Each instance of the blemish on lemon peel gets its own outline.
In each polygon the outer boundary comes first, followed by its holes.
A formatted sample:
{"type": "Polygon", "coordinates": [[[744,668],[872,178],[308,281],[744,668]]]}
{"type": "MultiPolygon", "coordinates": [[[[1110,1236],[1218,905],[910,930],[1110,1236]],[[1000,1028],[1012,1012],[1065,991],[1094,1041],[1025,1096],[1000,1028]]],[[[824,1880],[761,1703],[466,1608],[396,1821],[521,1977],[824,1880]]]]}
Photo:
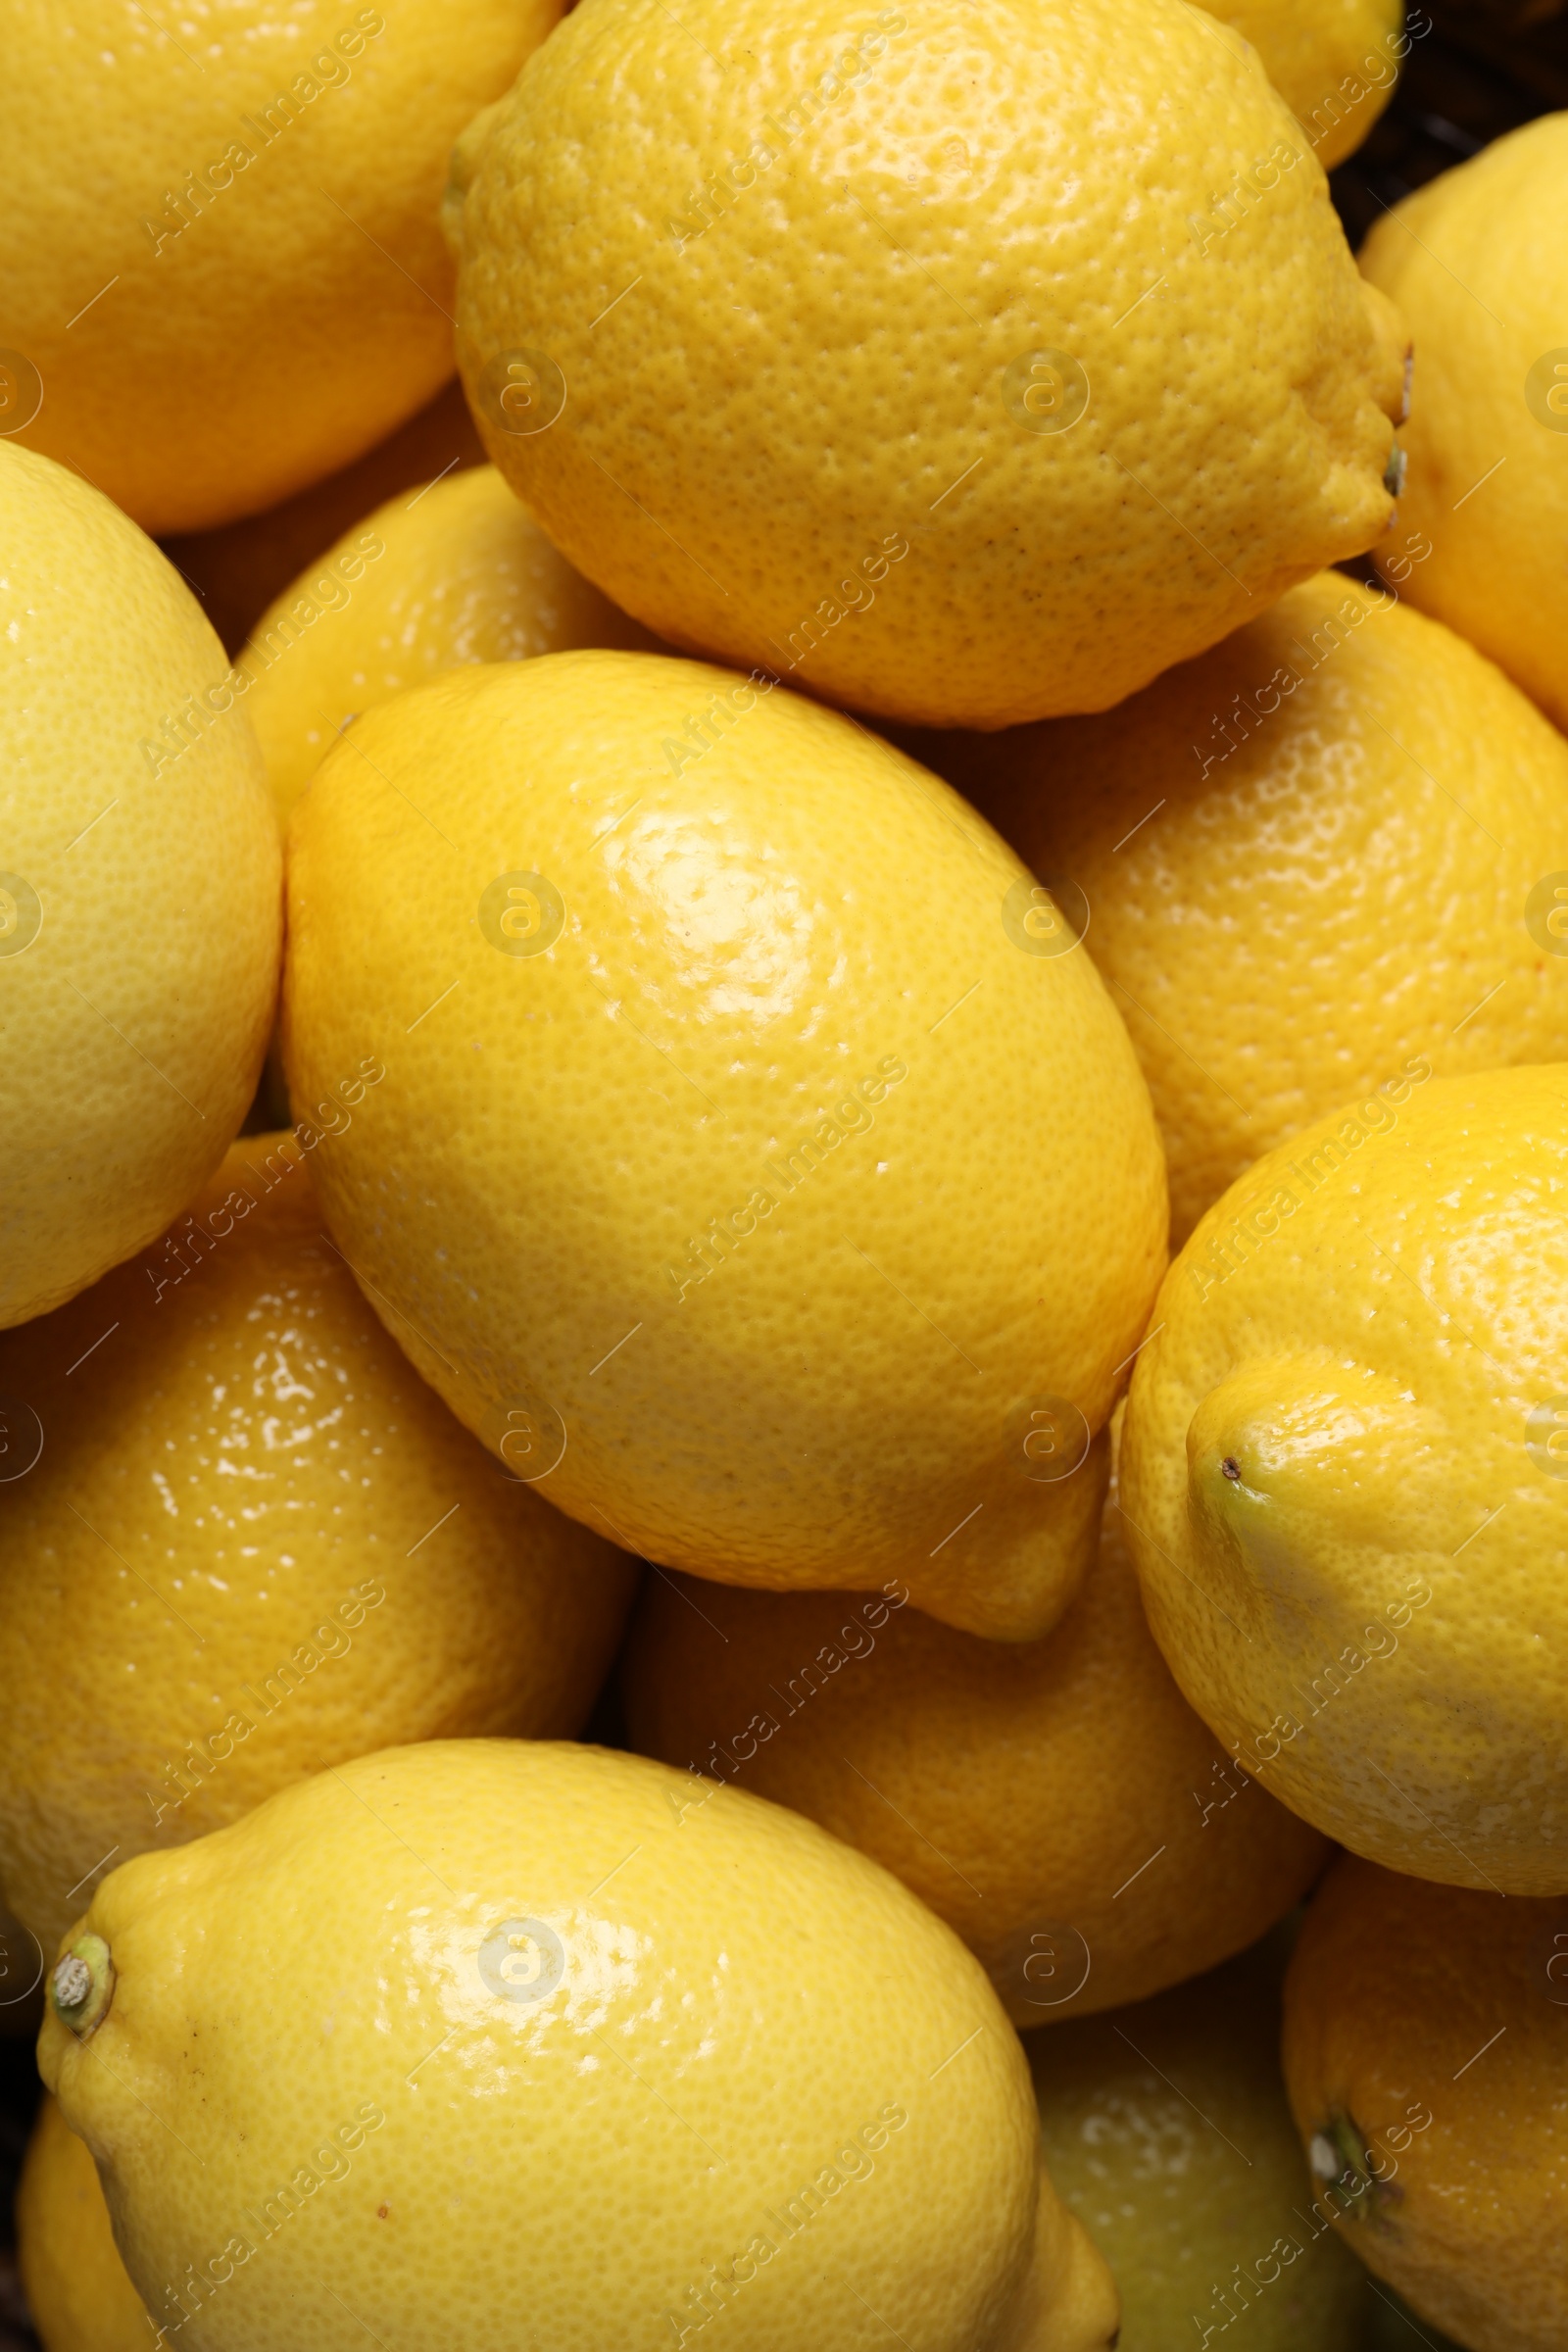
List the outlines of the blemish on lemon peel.
{"type": "Polygon", "coordinates": [[[90,2039],[109,2012],[114,1995],[117,1975],[109,1945],[98,1934],[85,1930],[74,1939],[50,1976],[50,2003],[56,2015],[82,2042],[90,2039]]]}

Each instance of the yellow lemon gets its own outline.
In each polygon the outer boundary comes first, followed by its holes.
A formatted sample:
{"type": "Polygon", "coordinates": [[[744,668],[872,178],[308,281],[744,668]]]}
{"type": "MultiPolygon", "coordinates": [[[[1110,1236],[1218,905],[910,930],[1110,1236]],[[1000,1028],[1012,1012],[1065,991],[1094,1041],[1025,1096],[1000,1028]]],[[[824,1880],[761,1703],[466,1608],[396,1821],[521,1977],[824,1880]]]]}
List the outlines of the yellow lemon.
{"type": "Polygon", "coordinates": [[[1401,382],[1403,329],[1357,281],[1318,163],[1256,61],[1225,26],[1177,0],[1010,0],[851,11],[804,0],[783,18],[764,0],[586,0],[459,143],[447,215],[459,270],[459,358],[486,448],[566,557],[664,639],[786,674],[818,695],[907,720],[985,727],[1111,705],[1308,573],[1372,544],[1392,512],[1383,480],[1401,382]]]}
{"type": "Polygon", "coordinates": [[[41,1435],[41,1453],[26,1475],[0,1487],[0,1673],[11,1695],[0,1717],[0,1879],[22,1918],[52,1950],[99,1870],[146,1847],[179,1843],[236,1818],[284,1784],[388,1742],[467,1733],[569,1734],[580,1726],[612,1655],[630,1590],[631,1563],[510,1480],[447,1412],[381,1329],[321,1228],[309,1160],[290,1137],[259,1136],[236,1145],[211,1186],[158,1248],[27,1330],[0,1340],[0,1378],[41,1435]]]}
{"type": "Polygon", "coordinates": [[[1338,574],[1322,574],[1199,660],[1174,669],[1112,712],[957,744],[935,755],[1041,877],[1082,895],[1090,920],[1086,941],[1128,1024],[1154,1100],[1170,1170],[1173,1239],[1184,1242],[1200,1215],[1256,1157],[1333,1108],[1365,1099],[1418,1065],[1444,1073],[1568,1057],[1568,887],[1543,916],[1542,894],[1568,877],[1568,744],[1490,662],[1441,625],[1338,574]]]}
{"type": "Polygon", "coordinates": [[[46,2095],[40,2107],[18,2186],[16,2205],[19,2269],[30,2312],[45,2352],[146,2352],[155,2329],[118,2253],[94,2160],[84,2141],[65,2124],[56,2100],[46,2095]]]}
{"type": "Polygon", "coordinates": [[[657,642],[572,568],[526,514],[495,467],[485,466],[393,498],[359,522],[277,597],[258,623],[238,664],[257,680],[249,708],[261,741],[275,803],[285,818],[330,744],[351,720],[396,694],[464,664],[511,661],[588,646],[652,651],[657,642]]]}
{"type": "Polygon", "coordinates": [[[1062,1612],[1093,1552],[1106,1464],[1105,1426],[1164,1261],[1164,1176],[1149,1102],[1123,1026],[1064,917],[974,811],[937,779],[850,720],[756,679],[660,656],[582,651],[460,671],[372,710],[335,745],[292,817],[284,1060],[296,1104],[324,1118],[334,1077],[373,1052],[387,1080],[318,1165],[328,1223],[392,1330],[460,1417],[561,1506],[656,1559],[732,1584],[874,1590],[896,1575],[932,1615],[1003,1639],[1034,1639],[1062,1612]],[[1039,1484],[1024,1446],[1040,1410],[1058,1412],[1086,1475],[1039,1484]]]}
{"type": "Polygon", "coordinates": [[[1426,1884],[1347,1856],[1331,1872],[1309,1909],[1286,1981],[1284,2060],[1292,2106],[1316,2178],[1314,2210],[1326,2213],[1370,2270],[1401,2290],[1423,2325],[1443,2327],[1473,2352],[1556,2352],[1568,2335],[1568,2244],[1561,2218],[1568,2187],[1568,1913],[1563,1905],[1426,1884]]]}
{"type": "Polygon", "coordinates": [[[1249,1781],[1182,1698],[1148,1631],[1113,1499],[1095,1567],[1056,1630],[1042,1642],[1005,1646],[957,1633],[906,1606],[899,1585],[876,1596],[745,1592],[651,1578],[621,1666],[632,1744],[678,1767],[727,1781],[799,1810],[893,1870],[977,1952],[1014,2022],[1022,2027],[1074,2018],[1153,1992],[1248,1944],[1297,1900],[1327,1858],[1323,1838],[1249,1781]]]}
{"type": "MultiPolygon", "coordinates": [[[[0,879],[0,1327],[50,1309],[153,1239],[218,1164],[252,1100],[272,1016],[280,944],[279,849],[255,734],[224,681],[225,658],[192,596],[141,531],[72,471],[18,447],[0,447],[0,712],[9,758],[0,879]]],[[[12,1475],[28,1443],[25,1428],[0,1431],[0,1473],[12,1475]]]]}
{"type": "Polygon", "coordinates": [[[238,651],[272,599],[361,518],[401,491],[409,497],[463,468],[484,463],[482,450],[460,382],[454,377],[436,398],[368,453],[328,478],[259,514],[207,531],[172,536],[164,542],[168,554],[202,599],[206,612],[230,653],[238,651]]]}
{"type": "Polygon", "coordinates": [[[1165,1281],[1133,1380],[1120,1452],[1124,1499],[1152,1628],[1187,1695],[1236,1758],[1286,1803],[1359,1854],[1418,1876],[1525,1896],[1568,1890],[1568,1764],[1559,1733],[1568,1699],[1568,1612],[1556,1564],[1568,1537],[1568,1397],[1563,1393],[1562,1335],[1568,1319],[1568,1240],[1556,1205],[1568,1173],[1568,1064],[1391,1084],[1370,1102],[1321,1121],[1263,1158],[1201,1221],[1165,1281]]]}
{"type": "Polygon", "coordinates": [[[1568,625],[1568,578],[1561,559],[1568,518],[1568,266],[1560,225],[1568,196],[1568,112],[1527,123],[1404,200],[1375,227],[1360,257],[1369,280],[1396,298],[1406,318],[1417,350],[1401,520],[1431,537],[1433,556],[1410,576],[1407,594],[1497,661],[1562,726],[1568,726],[1568,688],[1561,652],[1568,625]]]}
{"type": "Polygon", "coordinates": [[[1210,11],[1254,46],[1269,77],[1296,116],[1323,169],[1333,169],[1360,145],[1392,96],[1400,61],[1408,54],[1413,35],[1405,30],[1404,0],[1215,0],[1210,11]]]}
{"type": "Polygon", "coordinates": [[[468,0],[458,20],[443,0],[389,0],[384,10],[344,0],[205,0],[175,20],[114,0],[84,0],[65,14],[6,0],[2,130],[11,172],[0,301],[0,420],[34,448],[76,466],[150,531],[190,531],[260,511],[358,457],[427,401],[451,370],[451,266],[440,239],[438,208],[451,141],[476,109],[497,98],[558,18],[560,0],[468,0]]]}
{"type": "Polygon", "coordinates": [[[53,1984],[39,2065],[94,2152],[130,2275],[163,2327],[194,2322],[206,2352],[270,2352],[308,2323],[315,2352],[381,2341],[579,2352],[690,2345],[720,2316],[738,2352],[847,2351],[892,2333],[933,2352],[1088,2352],[1112,2340],[1117,2304],[1106,2271],[1043,2176],[1027,2066],[984,1975],[956,1939],[891,1877],[795,1815],[727,1789],[694,1814],[678,1777],[645,1759],[565,1744],[461,1740],[387,1751],[280,1793],[241,1823],[172,1855],[141,1856],[107,1879],[53,1984]]]}
{"type": "Polygon", "coordinates": [[[1281,1937],[1275,1937],[1207,1975],[1130,2007],[1024,2036],[1037,2089],[1046,2162],[1058,2192],[1109,2263],[1124,2302],[1118,2352],[1219,2352],[1227,2337],[1257,2352],[1351,2352],[1375,2300],[1360,2267],[1338,2241],[1327,2216],[1312,2210],[1312,2183],[1294,2126],[1279,2064],[1281,1937]]]}

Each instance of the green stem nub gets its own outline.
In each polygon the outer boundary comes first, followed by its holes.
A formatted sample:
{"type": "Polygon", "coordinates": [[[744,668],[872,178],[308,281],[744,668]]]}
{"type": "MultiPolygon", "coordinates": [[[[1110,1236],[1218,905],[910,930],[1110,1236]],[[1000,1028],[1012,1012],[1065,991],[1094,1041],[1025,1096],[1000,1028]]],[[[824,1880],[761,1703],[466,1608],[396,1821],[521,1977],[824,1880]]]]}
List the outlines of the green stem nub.
{"type": "Polygon", "coordinates": [[[88,2039],[106,2017],[114,1996],[116,1973],[109,1946],[101,1936],[90,1931],[77,1936],[58,1962],[50,1978],[50,1999],[57,2016],[79,2039],[88,2039]]]}

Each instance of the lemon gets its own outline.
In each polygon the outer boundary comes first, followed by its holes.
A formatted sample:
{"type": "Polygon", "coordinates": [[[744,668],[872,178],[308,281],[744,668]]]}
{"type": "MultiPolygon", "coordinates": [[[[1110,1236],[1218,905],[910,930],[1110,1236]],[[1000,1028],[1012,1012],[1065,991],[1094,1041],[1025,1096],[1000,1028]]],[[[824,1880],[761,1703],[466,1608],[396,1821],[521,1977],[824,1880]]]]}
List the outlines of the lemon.
{"type": "Polygon", "coordinates": [[[1333,169],[1360,145],[1392,96],[1400,62],[1408,53],[1413,36],[1405,31],[1403,0],[1217,0],[1211,11],[1255,47],[1272,83],[1291,107],[1324,170],[1333,169]]]}
{"type": "MultiPolygon", "coordinates": [[[[319,1223],[312,1159],[290,1136],[247,1137],[162,1244],[52,1315],[0,1342],[0,1385],[42,1446],[30,1470],[0,1487],[0,1669],[11,1694],[0,1716],[0,1879],[23,1920],[52,1950],[101,1868],[149,1846],[177,1844],[239,1816],[281,1785],[387,1742],[462,1733],[567,1733],[579,1728],[612,1655],[629,1593],[631,1563],[506,1477],[422,1384],[377,1323],[319,1223]]],[[[339,1073],[344,1131],[373,1097],[376,1062],[339,1073]]]]}
{"type": "Polygon", "coordinates": [[[430,403],[363,456],[328,478],[257,514],[202,532],[171,536],[165,543],[167,552],[202,599],[209,617],[231,652],[238,651],[272,599],[361,518],[402,490],[408,498],[458,470],[483,463],[483,453],[458,378],[454,377],[430,403]]]}
{"type": "MultiPolygon", "coordinates": [[[[0,1327],[54,1307],[152,1240],[217,1165],[252,1099],[272,1015],[280,946],[279,850],[254,732],[225,678],[226,660],[191,595],[143,533],[74,473],[23,448],[0,446],[0,519],[6,550],[0,584],[0,717],[9,750],[0,877],[0,1327]]],[[[25,1431],[0,1431],[0,1472],[26,1447],[25,1431]]]]}
{"type": "Polygon", "coordinates": [[[1383,480],[1401,382],[1403,329],[1358,283],[1310,145],[1235,34],[1178,0],[1003,0],[981,12],[949,0],[912,12],[803,0],[783,18],[764,0],[586,0],[459,142],[446,217],[459,264],[459,359],[486,448],[565,556],[664,639],[786,675],[817,695],[906,720],[986,727],[1109,705],[1222,635],[1299,577],[1371,544],[1392,512],[1383,480]]]}
{"type": "Polygon", "coordinates": [[[1530,912],[1544,881],[1568,870],[1568,744],[1487,660],[1385,588],[1370,592],[1340,574],[1322,574],[1197,661],[1177,667],[1114,711],[957,745],[945,772],[973,795],[1038,875],[1067,878],[1089,906],[1087,946],[1108,982],[1140,1054],[1167,1151],[1176,1242],[1256,1157],[1335,1107],[1372,1095],[1419,1061],[1441,1073],[1568,1058],[1568,949],[1530,912]]]}
{"type": "Polygon", "coordinates": [[[46,2096],[40,2106],[17,2191],[18,2265],[32,2319],[46,2352],[148,2352],[149,2321],[140,2297],[131,2284],[116,2246],[96,2168],[85,2143],[66,2125],[54,2098],[46,2096]]]}
{"type": "Polygon", "coordinates": [[[1059,2195],[1084,2226],[1113,2270],[1124,2304],[1119,2352],[1175,2352],[1233,2340],[1256,2352],[1346,2352],[1360,2343],[1371,2296],[1361,2268],[1338,2241],[1327,2216],[1312,2211],[1312,2182],[1293,2123],[1280,2069],[1280,1936],[1207,1975],[1130,2007],[1024,2036],[1037,2088],[1045,2159],[1059,2195]]]}
{"type": "Polygon", "coordinates": [[[40,2069],[98,2159],[127,2269],[162,2326],[194,2320],[207,2352],[256,2352],[294,2340],[305,2312],[316,2352],[382,2341],[634,2352],[690,2343],[719,2316],[744,2352],[847,2351],[892,2331],[931,2352],[1086,2352],[1112,2339],[1117,2302],[1103,2267],[1042,2175],[1028,2073],[1017,2041],[974,1960],[896,1881],[797,1816],[726,1789],[697,1803],[684,1780],[644,1759],[565,1744],[460,1740],[390,1750],[280,1793],[242,1822],[180,1851],[124,1864],[100,1887],[40,2036],[40,2069]]]}
{"type": "Polygon", "coordinates": [[[2,421],[34,448],[75,466],[151,532],[198,530],[270,506],[358,457],[427,401],[451,370],[451,270],[436,218],[451,140],[476,109],[499,96],[559,16],[559,0],[469,0],[458,22],[444,0],[390,0],[384,9],[344,0],[229,0],[173,18],[112,0],[88,0],[65,13],[5,0],[3,135],[11,172],[0,322],[2,421]]]}
{"type": "Polygon", "coordinates": [[[1568,516],[1568,265],[1558,227],[1568,196],[1568,114],[1556,112],[1523,126],[1405,199],[1373,230],[1360,257],[1368,278],[1399,302],[1418,353],[1400,520],[1431,538],[1433,558],[1410,576],[1407,594],[1496,660],[1560,724],[1568,728],[1568,696],[1560,651],[1568,625],[1568,582],[1561,561],[1568,516]]]}
{"type": "Polygon", "coordinates": [[[1314,2210],[1327,2215],[1370,2270],[1401,2290],[1427,2331],[1436,2324],[1475,2352],[1556,2352],[1568,2328],[1568,2248],[1559,2220],[1568,2180],[1568,2081],[1562,2009],[1568,1997],[1568,1916],[1560,1902],[1526,1901],[1423,1883],[1348,1856],[1335,1865],[1310,1908],[1286,1980],[1284,2060],[1293,2110],[1316,2177],[1314,2210]]]}
{"type": "Polygon", "coordinates": [[[1568,1064],[1449,1078],[1398,1077],[1269,1153],[1206,1214],[1170,1270],[1132,1381],[1120,1460],[1126,1507],[1151,1626],[1186,1694],[1237,1759],[1287,1804],[1357,1853],[1417,1876],[1534,1897],[1568,1890],[1568,1767],[1560,1739],[1568,1647],[1557,1561],[1568,1539],[1568,1397],[1562,1394],[1561,1334],[1568,1307],[1568,1249],[1556,1203],[1564,1182],[1568,1064]]]}
{"type": "Polygon", "coordinates": [[[391,1329],[455,1411],[562,1508],[658,1560],[729,1583],[875,1590],[896,1575],[934,1616],[1003,1639],[1036,1638],[1062,1612],[1093,1552],[1106,1462],[1105,1427],[1163,1264],[1164,1179],[1151,1109],[1123,1026],[1064,917],[958,796],[861,727],[757,679],[660,656],[580,651],[460,671],[370,711],[330,752],[292,818],[284,1063],[302,1112],[367,1051],[385,1061],[385,1085],[318,1164],[327,1221],[391,1329]],[[1059,1412],[1086,1475],[1038,1484],[1024,1446],[1040,1410],[1059,1412]]]}
{"type": "Polygon", "coordinates": [[[330,744],[350,721],[395,694],[466,663],[505,662],[589,645],[652,651],[655,641],[573,570],[525,514],[496,468],[485,466],[392,498],[357,523],[272,601],[238,662],[257,680],[250,705],[278,810],[285,817],[330,744]]]}
{"type": "Polygon", "coordinates": [[[956,1633],[905,1605],[899,1585],[877,1596],[722,1592],[682,1580],[651,1578],[622,1661],[631,1744],[677,1767],[705,1773],[795,1808],[893,1870],[977,1952],[1015,2025],[1048,2025],[1138,1998],[1208,1966],[1250,1941],[1298,1899],[1327,1857],[1323,1839],[1242,1774],[1180,1695],[1146,1627],[1115,1499],[1109,1502],[1096,1567],[1049,1640],[1010,1647],[956,1633]]]}

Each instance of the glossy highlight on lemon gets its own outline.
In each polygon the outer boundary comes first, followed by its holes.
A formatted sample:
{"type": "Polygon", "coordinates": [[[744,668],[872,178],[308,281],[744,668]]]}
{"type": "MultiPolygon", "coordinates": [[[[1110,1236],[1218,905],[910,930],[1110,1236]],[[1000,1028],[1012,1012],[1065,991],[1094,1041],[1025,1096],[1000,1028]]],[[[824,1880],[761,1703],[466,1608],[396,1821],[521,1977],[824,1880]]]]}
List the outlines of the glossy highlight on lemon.
{"type": "Polygon", "coordinates": [[[1568,1534],[1568,1399],[1561,1391],[1560,1333],[1568,1302],[1568,1246],[1554,1205],[1568,1171],[1568,1064],[1406,1084],[1317,1123],[1259,1161],[1200,1222],[1165,1281],[1129,1393],[1119,1469],[1150,1625],[1185,1693],[1239,1762],[1290,1807],[1369,1861],[1446,1884],[1536,1897],[1568,1892],[1568,1765],[1557,1731],[1565,1705],[1561,1588],[1553,1564],[1568,1534]]]}
{"type": "Polygon", "coordinates": [[[1560,557],[1568,522],[1568,263],[1557,228],[1568,197],[1568,114],[1552,111],[1494,141],[1484,152],[1409,195],[1373,228],[1360,255],[1364,274],[1399,306],[1415,343],[1417,394],[1403,441],[1410,461],[1399,506],[1404,524],[1430,534],[1435,555],[1409,581],[1413,599],[1496,661],[1561,727],[1568,728],[1568,689],[1561,653],[1568,622],[1568,582],[1560,557]]]}
{"type": "Polygon", "coordinates": [[[25,443],[77,468],[151,532],[201,530],[264,509],[345,466],[413,415],[452,370],[451,271],[436,220],[450,143],[476,109],[499,96],[559,15],[558,0],[469,0],[458,14],[438,0],[390,0],[384,9],[344,0],[199,0],[175,21],[120,0],[81,0],[65,13],[7,0],[0,127],[12,164],[12,199],[0,251],[0,342],[21,354],[40,389],[25,443]]]}
{"type": "Polygon", "coordinates": [[[990,727],[1110,705],[1232,628],[1298,579],[1373,544],[1392,514],[1385,482],[1406,340],[1388,304],[1358,281],[1310,143],[1236,34],[1179,0],[936,0],[916,11],[701,0],[675,18],[656,0],[586,0],[458,143],[446,220],[459,265],[459,357],[490,456],[563,552],[618,604],[673,644],[783,674],[815,696],[906,721],[990,727]]]}
{"type": "Polygon", "coordinates": [[[368,1047],[384,1057],[386,1081],[318,1166],[327,1223],[392,1333],[462,1420],[511,1460],[523,1446],[550,1500],[632,1550],[729,1584],[875,1590],[896,1575],[932,1615],[1002,1640],[1037,1639],[1061,1614],[1093,1554],[1108,1451],[1106,1425],[1163,1262],[1164,1177],[1148,1098],[1120,1019],[1061,913],[974,811],[930,774],[851,721],[758,679],[659,656],[582,652],[460,671],[370,711],[328,756],[292,817],[284,1059],[296,1101],[311,1103],[368,1047]],[[1054,1398],[1075,1432],[1076,1475],[1037,1481],[1038,1416],[1054,1398]],[[977,1192],[971,1155],[983,1137],[990,1176],[977,1192]]]}
{"type": "Polygon", "coordinates": [[[617,610],[559,555],[493,467],[483,466],[392,498],[359,522],[276,597],[254,630],[239,662],[256,680],[249,708],[263,749],[275,805],[284,820],[329,745],[368,710],[464,663],[513,661],[587,646],[656,651],[650,633],[617,610]]]}
{"type": "Polygon", "coordinates": [[[1043,2175],[1028,2071],[985,1976],[960,1944],[889,1875],[787,1811],[727,1790],[692,1809],[682,1780],[644,1758],[562,1743],[443,1741],[371,1755],[279,1794],[239,1823],[173,1854],[141,1856],[105,1879],[88,1917],[118,1965],[115,2003],[88,2046],[51,2015],[40,2039],[40,2070],[95,2154],[129,2274],[161,2324],[197,2319],[207,2352],[270,2352],[309,2310],[316,2352],[348,2352],[370,2334],[445,2344],[484,2335],[498,2311],[527,2310],[532,2334],[563,2352],[662,2345],[727,2310],[749,2352],[863,2345],[865,2305],[933,2352],[1092,2352],[1112,2342],[1118,2310],[1108,2273],[1043,2175]],[[234,1931],[257,1912],[272,1923],[265,1941],[234,1931]],[[521,2171],[527,2171],[531,2227],[516,2227],[521,2171]]]}
{"type": "MultiPolygon", "coordinates": [[[[106,1857],[182,1843],[242,1815],[275,1789],[387,1741],[489,1733],[559,1735],[578,1730],[612,1659],[634,1580],[633,1565],[601,1537],[563,1518],[474,1443],[385,1334],[322,1228],[312,1170],[332,1140],[306,1154],[293,1135],[245,1137],[164,1241],[57,1312],[0,1338],[0,1390],[24,1403],[43,1435],[40,1456],[24,1476],[0,1484],[0,1670],[13,1695],[0,1720],[0,1871],[11,1902],[50,1954],[81,1905],[81,1883],[106,1857]]],[[[370,1078],[344,1087],[353,1102],[374,1100],[370,1078]]]]}
{"type": "MultiPolygon", "coordinates": [[[[932,757],[976,801],[1035,872],[1080,890],[1091,912],[1086,942],[1130,1030],[1155,1104],[1169,1166],[1175,1243],[1255,1158],[1334,1108],[1363,1101],[1418,1064],[1444,1075],[1568,1058],[1568,960],[1534,908],[1544,882],[1568,871],[1568,743],[1482,654],[1403,601],[1401,591],[1324,572],[1196,661],[1178,666],[1111,712],[938,745],[932,757]]],[[[1434,557],[1431,539],[1408,532],[1400,571],[1408,589],[1434,557]]]]}
{"type": "Polygon", "coordinates": [[[1286,1983],[1283,2061],[1297,2125],[1315,2176],[1316,2202],[1374,2276],[1401,2290],[1424,2331],[1440,2328],[1473,2352],[1554,2352],[1568,2324],[1568,2252],[1558,2219],[1568,2178],[1568,2070],[1563,2013],[1568,2002],[1568,1934],[1563,1904],[1424,1883],[1348,1856],[1338,1862],[1311,1902],[1286,1983]]]}
{"type": "Polygon", "coordinates": [[[1113,1487],[1096,1561],[1065,1616],[1043,1642],[1007,1645],[957,1633],[891,1595],[790,1594],[710,1590],[681,1579],[649,1579],[622,1655],[621,1678],[632,1743],[670,1764],[788,1804],[892,1869],[977,1952],[1015,2026],[1060,2024],[1159,1990],[1250,1943],[1302,1895],[1328,1855],[1323,1839],[1235,1766],[1182,1697],[1148,1631],[1113,1487]]]}

